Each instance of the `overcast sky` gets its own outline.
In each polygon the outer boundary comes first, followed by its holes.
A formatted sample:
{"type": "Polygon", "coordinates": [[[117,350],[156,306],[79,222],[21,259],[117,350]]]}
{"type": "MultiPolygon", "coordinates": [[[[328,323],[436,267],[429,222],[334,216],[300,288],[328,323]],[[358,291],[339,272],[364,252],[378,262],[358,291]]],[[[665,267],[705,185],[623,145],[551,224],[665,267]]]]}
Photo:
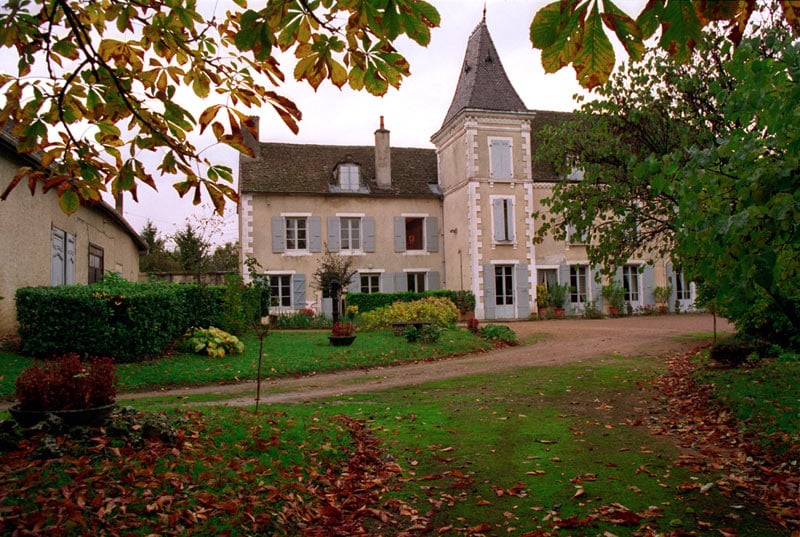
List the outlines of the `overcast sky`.
{"type": "MultiPolygon", "coordinates": [[[[381,114],[385,119],[385,127],[391,131],[391,144],[395,147],[433,147],[429,140],[441,125],[454,93],[468,38],[483,16],[484,0],[429,0],[441,13],[441,26],[433,30],[430,46],[423,48],[407,40],[395,44],[410,63],[411,75],[398,90],[392,89],[384,97],[375,97],[365,93],[323,85],[315,92],[310,86],[290,81],[277,90],[297,103],[303,114],[299,134],[295,136],[269,107],[261,111],[261,141],[323,144],[372,145],[381,114]]],[[[575,109],[573,96],[580,91],[571,67],[547,76],[542,70],[538,51],[534,51],[529,41],[529,26],[535,12],[553,0],[489,0],[485,2],[487,25],[504,67],[513,85],[528,108],[563,111],[575,109]]],[[[125,217],[140,231],[149,217],[164,236],[184,226],[187,216],[211,214],[209,207],[194,208],[189,197],[180,199],[167,181],[155,192],[145,186],[139,188],[139,204],[126,200],[125,217]]],[[[235,210],[233,205],[221,233],[213,241],[219,244],[238,239],[235,210]]],[[[238,158],[234,151],[221,148],[215,150],[214,157],[233,167],[234,175],[238,175],[238,158]]],[[[634,17],[641,8],[644,0],[621,0],[616,3],[634,17]]],[[[284,73],[291,79],[293,63],[288,57],[280,62],[284,73]]],[[[199,0],[199,4],[212,3],[211,0],[199,0]]]]}

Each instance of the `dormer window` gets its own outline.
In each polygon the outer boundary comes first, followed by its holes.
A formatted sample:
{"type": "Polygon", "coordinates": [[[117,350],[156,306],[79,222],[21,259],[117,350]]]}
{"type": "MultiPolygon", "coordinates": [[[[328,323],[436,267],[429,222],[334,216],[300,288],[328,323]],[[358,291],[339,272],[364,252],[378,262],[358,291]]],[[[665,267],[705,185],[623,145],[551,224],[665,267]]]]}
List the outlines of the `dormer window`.
{"type": "Polygon", "coordinates": [[[338,183],[341,190],[346,191],[358,191],[360,188],[360,167],[356,164],[347,163],[338,165],[338,183]]]}

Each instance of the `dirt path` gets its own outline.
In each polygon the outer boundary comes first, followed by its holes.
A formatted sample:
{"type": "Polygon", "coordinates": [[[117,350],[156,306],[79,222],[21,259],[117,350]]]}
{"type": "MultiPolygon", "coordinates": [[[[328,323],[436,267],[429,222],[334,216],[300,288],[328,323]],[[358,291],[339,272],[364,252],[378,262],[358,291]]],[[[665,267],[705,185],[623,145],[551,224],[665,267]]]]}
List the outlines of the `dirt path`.
{"type": "MultiPolygon", "coordinates": [[[[698,345],[700,340],[681,337],[699,333],[712,333],[714,325],[713,316],[705,314],[684,314],[678,315],[592,320],[564,320],[508,323],[521,339],[534,334],[547,334],[548,338],[531,345],[501,349],[479,354],[430,362],[422,362],[390,367],[322,374],[305,377],[269,380],[262,383],[261,404],[303,402],[323,398],[370,392],[475,374],[501,373],[521,367],[555,365],[584,361],[612,354],[663,357],[686,351],[698,345]]],[[[120,395],[120,402],[147,397],[175,397],[177,401],[192,394],[222,394],[235,397],[224,402],[229,405],[252,405],[255,401],[255,381],[241,384],[180,389],[120,395]]],[[[733,332],[732,325],[723,319],[717,319],[717,333],[733,332]]]]}

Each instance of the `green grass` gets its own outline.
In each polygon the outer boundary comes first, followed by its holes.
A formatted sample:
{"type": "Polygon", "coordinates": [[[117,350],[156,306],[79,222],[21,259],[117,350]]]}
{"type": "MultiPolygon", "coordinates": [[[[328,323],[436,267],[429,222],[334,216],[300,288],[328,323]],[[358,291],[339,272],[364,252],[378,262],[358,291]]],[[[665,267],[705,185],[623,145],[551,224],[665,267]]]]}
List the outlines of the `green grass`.
{"type": "MultiPolygon", "coordinates": [[[[409,344],[402,338],[393,335],[391,331],[359,332],[353,345],[348,347],[332,347],[328,341],[328,331],[273,331],[265,338],[262,375],[272,378],[349,369],[368,368],[466,354],[493,348],[491,344],[463,329],[445,329],[436,344],[409,344]]],[[[144,362],[118,365],[119,389],[122,393],[183,386],[230,383],[256,379],[258,358],[259,341],[253,334],[242,337],[246,347],[245,354],[229,355],[221,359],[199,355],[182,353],[144,362]]],[[[9,398],[13,395],[15,379],[23,368],[33,363],[32,359],[0,352],[0,398],[9,398]]]]}
{"type": "MultiPolygon", "coordinates": [[[[75,474],[92,484],[84,489],[89,505],[106,489],[104,499],[124,491],[128,516],[145,526],[134,534],[159,533],[161,511],[146,509],[155,497],[170,497],[173,511],[187,512],[209,506],[199,500],[212,496],[219,504],[236,499],[236,508],[216,512],[207,525],[193,526],[194,535],[210,535],[227,530],[252,533],[245,510],[272,516],[258,531],[281,533],[275,517],[285,501],[263,502],[272,486],[300,494],[314,472],[347,456],[347,438],[335,416],[343,414],[363,420],[381,440],[385,458],[395,460],[403,469],[402,478],[393,482],[390,497],[404,501],[430,520],[433,535],[518,535],[541,529],[551,531],[555,520],[589,524],[560,530],[558,535],[640,535],[643,525],[662,535],[675,531],[713,536],[726,527],[740,537],[789,534],[769,521],[760,507],[726,497],[713,487],[705,493],[687,491],[681,485],[712,482],[721,477],[675,463],[680,454],[673,438],[651,435],[646,425],[654,395],[646,389],[647,382],[662,371],[663,365],[655,360],[608,356],[587,364],[530,368],[499,376],[475,376],[306,404],[268,405],[256,416],[251,409],[212,407],[185,414],[190,418],[184,426],[192,448],[178,453],[154,448],[103,462],[99,451],[90,457],[43,465],[23,465],[25,475],[2,475],[14,491],[0,505],[28,505],[40,511],[46,490],[60,493],[75,474]],[[636,513],[656,512],[658,517],[628,526],[588,518],[619,504],[636,513]],[[122,489],[104,485],[106,478],[122,484],[122,489]]],[[[80,534],[79,527],[64,534],[80,534]]],[[[382,527],[380,534],[394,535],[382,527]]]]}
{"type": "MultiPolygon", "coordinates": [[[[699,368],[697,375],[698,382],[712,385],[715,393],[722,403],[729,407],[745,428],[759,433],[762,441],[769,443],[775,447],[782,448],[788,443],[800,444],[800,355],[786,354],[779,358],[766,360],[742,367],[727,369],[719,369],[699,368]]],[[[700,355],[707,358],[707,351],[700,355]]]]}

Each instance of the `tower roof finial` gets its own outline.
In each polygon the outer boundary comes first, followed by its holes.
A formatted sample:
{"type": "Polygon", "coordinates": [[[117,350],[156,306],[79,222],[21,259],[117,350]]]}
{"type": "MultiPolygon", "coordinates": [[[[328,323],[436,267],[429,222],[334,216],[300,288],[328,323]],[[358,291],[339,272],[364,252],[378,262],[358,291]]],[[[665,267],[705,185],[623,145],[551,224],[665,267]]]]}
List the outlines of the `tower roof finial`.
{"type": "Polygon", "coordinates": [[[483,12],[483,22],[487,21],[486,20],[487,4],[486,0],[484,3],[483,12]]]}

